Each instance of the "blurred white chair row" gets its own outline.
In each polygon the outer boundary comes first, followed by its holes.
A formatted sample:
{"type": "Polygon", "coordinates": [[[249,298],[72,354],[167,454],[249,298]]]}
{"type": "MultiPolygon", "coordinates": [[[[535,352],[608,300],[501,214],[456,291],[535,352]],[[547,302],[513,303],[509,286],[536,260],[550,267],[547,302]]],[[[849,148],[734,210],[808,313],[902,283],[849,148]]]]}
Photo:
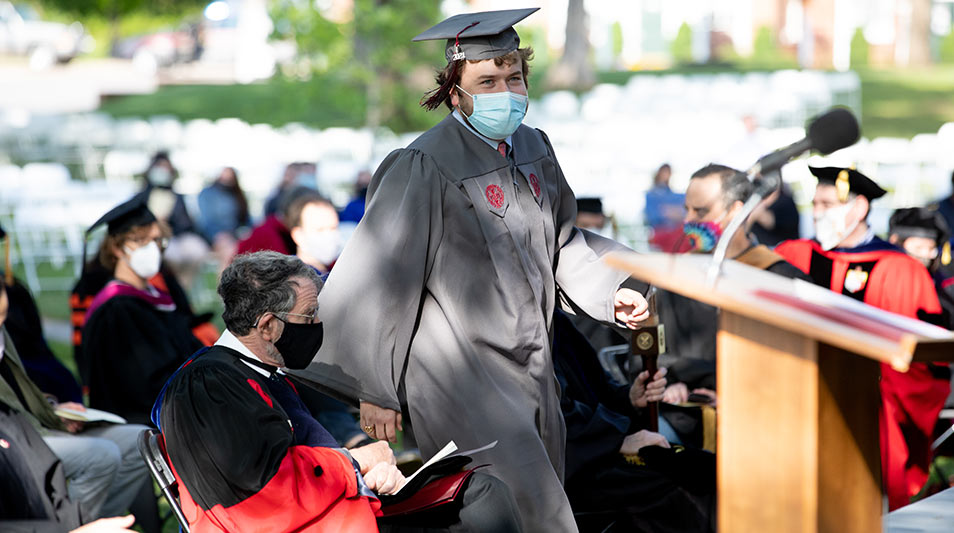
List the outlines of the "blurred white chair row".
{"type": "Polygon", "coordinates": [[[664,117],[674,112],[709,112],[716,110],[737,116],[752,115],[765,125],[773,127],[801,127],[806,120],[833,105],[843,105],[860,110],[860,80],[855,73],[827,73],[812,71],[778,71],[774,72],[738,74],[697,74],[635,75],[624,85],[601,84],[579,97],[570,91],[560,91],[547,94],[541,98],[542,114],[554,119],[569,120],[581,119],[588,122],[597,122],[616,117],[664,117]]]}
{"type": "Polygon", "coordinates": [[[60,163],[31,163],[20,167],[13,165],[0,165],[0,212],[6,229],[12,236],[13,261],[24,269],[25,280],[33,291],[69,289],[79,273],[84,231],[102,214],[134,193],[135,184],[131,182],[119,183],[108,183],[104,181],[84,182],[73,180],[68,169],[60,163]]]}

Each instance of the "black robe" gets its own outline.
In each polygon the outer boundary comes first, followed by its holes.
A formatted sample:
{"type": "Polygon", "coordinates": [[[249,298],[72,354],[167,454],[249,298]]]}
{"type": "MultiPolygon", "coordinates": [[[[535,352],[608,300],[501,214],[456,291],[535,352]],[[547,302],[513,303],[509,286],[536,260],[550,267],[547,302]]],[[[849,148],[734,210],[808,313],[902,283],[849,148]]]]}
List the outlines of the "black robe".
{"type": "Polygon", "coordinates": [[[150,411],[155,400],[167,380],[190,353],[196,352],[202,345],[192,334],[186,315],[173,311],[164,311],[135,296],[117,295],[106,301],[90,315],[84,328],[83,341],[84,359],[87,365],[90,406],[118,414],[131,423],[149,424],[150,411]]]}
{"type": "Polygon", "coordinates": [[[625,437],[643,428],[643,413],[635,409],[629,401],[628,386],[613,383],[597,361],[595,350],[564,314],[557,312],[554,317],[554,369],[561,386],[561,408],[567,427],[566,460],[566,489],[581,531],[602,531],[610,520],[616,520],[618,531],[708,531],[713,517],[715,467],[714,458],[700,451],[701,461],[673,461],[663,465],[636,466],[625,461],[619,450],[625,437]],[[680,477],[693,478],[686,484],[680,477]]]}
{"type": "MultiPolygon", "coordinates": [[[[113,278],[113,272],[105,267],[95,258],[86,265],[82,274],[72,289],[70,297],[71,321],[73,328],[73,335],[72,340],[75,360],[82,384],[89,385],[89,377],[86,373],[89,368],[83,352],[82,339],[87,313],[94,298],[113,278]]],[[[186,316],[190,329],[211,319],[211,313],[195,314],[191,307],[186,292],[178,282],[173,272],[167,265],[163,263],[159,272],[165,285],[164,289],[171,297],[176,307],[176,313],[186,316]]]]}
{"type": "Polygon", "coordinates": [[[71,530],[81,525],[81,516],[78,504],[69,500],[66,480],[60,460],[55,456],[26,417],[17,413],[5,404],[0,403],[0,481],[0,532],[57,532],[71,530]]]}

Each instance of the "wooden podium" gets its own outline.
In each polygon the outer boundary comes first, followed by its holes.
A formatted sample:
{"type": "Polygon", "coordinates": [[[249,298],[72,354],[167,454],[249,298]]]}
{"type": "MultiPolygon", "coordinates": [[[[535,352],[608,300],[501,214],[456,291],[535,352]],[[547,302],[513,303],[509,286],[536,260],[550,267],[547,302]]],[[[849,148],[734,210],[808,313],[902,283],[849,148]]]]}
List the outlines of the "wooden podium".
{"type": "Polygon", "coordinates": [[[881,532],[882,500],[879,445],[879,362],[905,372],[912,360],[954,360],[954,336],[946,330],[877,309],[811,284],[786,278],[733,261],[724,263],[721,277],[710,287],[705,281],[711,255],[627,254],[607,255],[607,263],[655,286],[721,308],[717,348],[718,425],[717,434],[718,518],[720,532],[881,532]]]}

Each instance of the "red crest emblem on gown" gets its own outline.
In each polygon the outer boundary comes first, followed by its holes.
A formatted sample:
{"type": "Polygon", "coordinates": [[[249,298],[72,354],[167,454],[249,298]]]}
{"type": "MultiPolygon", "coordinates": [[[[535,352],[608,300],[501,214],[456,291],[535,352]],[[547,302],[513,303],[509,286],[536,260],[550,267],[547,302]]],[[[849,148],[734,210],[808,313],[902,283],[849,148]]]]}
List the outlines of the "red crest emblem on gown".
{"type": "Polygon", "coordinates": [[[488,202],[491,206],[498,209],[502,207],[504,203],[504,193],[501,187],[495,184],[491,184],[485,188],[485,195],[488,202]]]}
{"type": "Polygon", "coordinates": [[[529,182],[532,188],[534,196],[540,197],[541,189],[540,185],[539,180],[535,174],[531,173],[529,176],[529,182]]]}

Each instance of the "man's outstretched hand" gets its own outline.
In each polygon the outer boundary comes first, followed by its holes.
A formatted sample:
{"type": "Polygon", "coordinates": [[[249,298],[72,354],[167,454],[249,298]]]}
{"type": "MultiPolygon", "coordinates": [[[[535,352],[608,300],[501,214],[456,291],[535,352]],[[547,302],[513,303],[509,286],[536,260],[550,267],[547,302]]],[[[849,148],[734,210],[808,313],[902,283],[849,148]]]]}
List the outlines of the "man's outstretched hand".
{"type": "Polygon", "coordinates": [[[647,301],[639,292],[626,288],[620,288],[616,293],[614,298],[615,318],[629,329],[636,329],[640,322],[644,321],[650,317],[649,308],[647,301]]]}

